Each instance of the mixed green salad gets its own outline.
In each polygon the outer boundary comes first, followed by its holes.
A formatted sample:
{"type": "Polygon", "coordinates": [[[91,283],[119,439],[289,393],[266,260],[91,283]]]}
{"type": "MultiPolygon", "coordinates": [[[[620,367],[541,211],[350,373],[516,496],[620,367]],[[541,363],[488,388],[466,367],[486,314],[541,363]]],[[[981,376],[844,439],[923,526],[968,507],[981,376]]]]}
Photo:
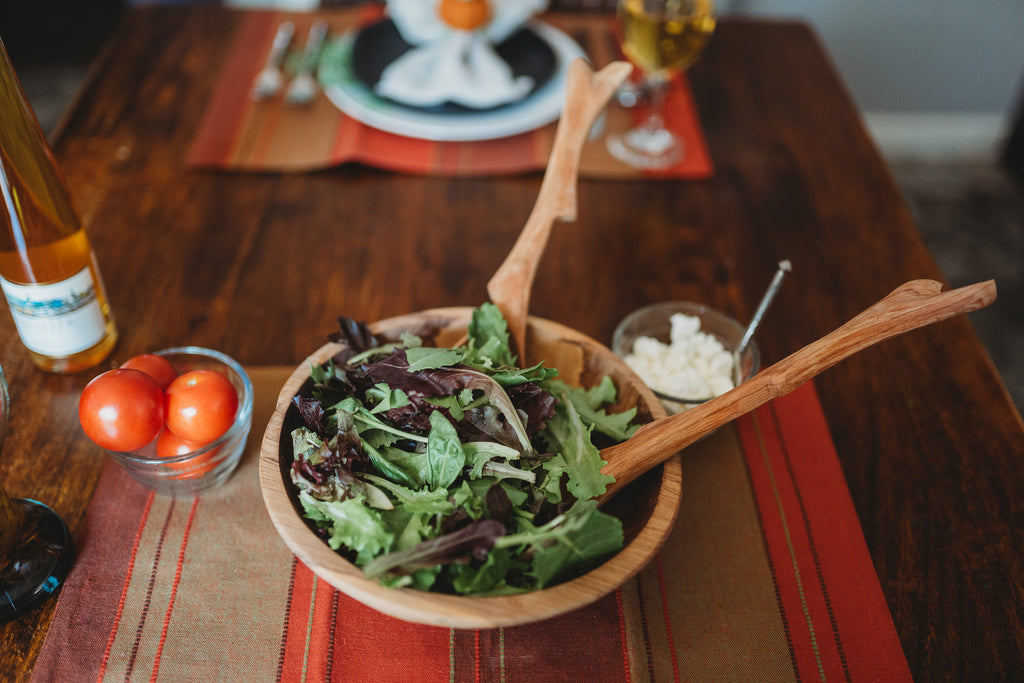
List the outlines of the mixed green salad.
{"type": "Polygon", "coordinates": [[[598,444],[624,441],[635,431],[635,409],[611,414],[606,409],[615,403],[616,388],[608,376],[589,390],[573,387],[557,379],[557,370],[539,365],[519,369],[510,348],[506,322],[497,307],[489,303],[473,310],[466,344],[455,348],[426,347],[420,338],[406,333],[396,342],[382,343],[364,327],[342,319],[342,332],[331,337],[347,346],[327,363],[311,368],[311,383],[293,400],[304,425],[291,431],[294,458],[290,474],[305,514],[329,545],[361,568],[365,576],[385,585],[467,595],[500,595],[541,589],[582,574],[622,549],[623,533],[619,520],[598,509],[596,499],[612,479],[603,473],[598,444]]]}

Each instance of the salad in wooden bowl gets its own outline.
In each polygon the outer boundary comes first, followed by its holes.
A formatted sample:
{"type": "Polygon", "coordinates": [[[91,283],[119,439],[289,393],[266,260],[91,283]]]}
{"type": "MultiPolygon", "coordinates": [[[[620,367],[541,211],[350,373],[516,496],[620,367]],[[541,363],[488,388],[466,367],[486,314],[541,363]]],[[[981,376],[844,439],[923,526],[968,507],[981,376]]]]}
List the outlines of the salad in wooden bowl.
{"type": "Polygon", "coordinates": [[[584,606],[614,590],[643,568],[666,540],[676,517],[681,487],[678,455],[652,470],[601,507],[595,500],[607,486],[598,449],[629,437],[637,426],[665,415],[655,396],[614,353],[589,337],[555,322],[530,317],[528,357],[513,367],[504,320],[492,304],[475,308],[441,308],[389,319],[365,327],[350,325],[293,372],[280,394],[261,447],[260,476],[265,502],[273,523],[289,548],[322,579],[354,598],[392,616],[417,623],[468,628],[508,626],[545,619],[584,606]]]}

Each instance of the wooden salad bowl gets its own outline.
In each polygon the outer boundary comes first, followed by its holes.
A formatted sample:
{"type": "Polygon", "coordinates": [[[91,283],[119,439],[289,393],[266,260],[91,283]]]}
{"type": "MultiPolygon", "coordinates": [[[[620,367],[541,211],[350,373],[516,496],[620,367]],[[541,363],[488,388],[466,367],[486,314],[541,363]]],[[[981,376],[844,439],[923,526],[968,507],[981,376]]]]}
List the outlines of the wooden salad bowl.
{"type": "MultiPolygon", "coordinates": [[[[291,551],[319,577],[347,595],[390,616],[417,623],[457,628],[491,628],[529,623],[553,617],[587,605],[613,591],[640,571],[664,544],[674,524],[681,493],[681,466],[678,454],[638,478],[602,508],[623,522],[624,545],[621,551],[596,568],[575,579],[542,590],[509,596],[487,597],[462,596],[425,592],[409,588],[391,589],[364,578],[361,570],[329,547],[304,518],[288,471],[292,462],[291,430],[301,422],[291,400],[309,379],[310,366],[325,362],[343,347],[328,342],[293,371],[281,391],[263,439],[259,465],[260,482],[266,507],[277,531],[291,551]]],[[[578,331],[551,321],[530,316],[527,327],[530,344],[521,365],[527,367],[541,361],[559,370],[559,378],[567,383],[587,387],[596,385],[605,374],[613,378],[619,393],[615,411],[637,406],[639,422],[647,422],[664,417],[664,410],[649,389],[610,349],[578,331]]],[[[384,320],[370,325],[375,335],[396,339],[402,331],[416,333],[430,346],[451,347],[464,337],[472,309],[468,307],[434,309],[384,320]]]]}

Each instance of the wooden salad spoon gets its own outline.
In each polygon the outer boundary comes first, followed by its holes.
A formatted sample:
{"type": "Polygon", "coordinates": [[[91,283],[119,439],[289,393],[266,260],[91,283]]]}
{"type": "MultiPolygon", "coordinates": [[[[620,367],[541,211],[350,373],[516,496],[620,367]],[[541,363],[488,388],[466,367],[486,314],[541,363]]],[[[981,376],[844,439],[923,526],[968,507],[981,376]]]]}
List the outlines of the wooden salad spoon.
{"type": "Polygon", "coordinates": [[[996,299],[996,284],[991,280],[943,292],[940,283],[929,280],[915,280],[903,284],[887,296],[832,332],[776,363],[730,391],[681,413],[646,424],[628,440],[600,452],[607,464],[601,470],[615,479],[600,499],[603,503],[639,476],[715,429],[777,397],[787,394],[818,374],[863,349],[898,335],[960,314],[981,309],[996,299]]]}
{"type": "Polygon", "coordinates": [[[520,358],[525,357],[526,325],[531,291],[538,264],[555,220],[572,221],[577,217],[576,184],[582,150],[591,127],[615,90],[631,72],[632,66],[627,62],[617,60],[595,74],[583,59],[577,57],[568,68],[566,101],[556,130],[554,142],[536,202],[521,233],[504,261],[488,282],[487,289],[490,300],[497,305],[507,321],[514,350],[520,358]]]}

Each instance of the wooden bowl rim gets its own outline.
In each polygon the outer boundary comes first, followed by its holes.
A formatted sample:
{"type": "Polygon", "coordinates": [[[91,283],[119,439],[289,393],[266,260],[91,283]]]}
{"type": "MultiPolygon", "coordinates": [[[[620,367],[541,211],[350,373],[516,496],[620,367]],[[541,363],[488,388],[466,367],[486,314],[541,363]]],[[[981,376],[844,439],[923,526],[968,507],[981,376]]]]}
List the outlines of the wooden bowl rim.
{"type": "MultiPolygon", "coordinates": [[[[295,393],[308,378],[310,366],[324,362],[344,347],[340,344],[326,343],[293,371],[279,393],[274,411],[263,437],[259,462],[259,478],[265,505],[272,522],[288,548],[312,571],[335,588],[381,612],[407,621],[435,626],[465,628],[491,628],[523,624],[550,618],[592,603],[618,588],[641,570],[664,544],[675,522],[681,491],[681,462],[678,454],[664,463],[661,483],[649,519],[637,535],[617,554],[598,567],[575,579],[538,591],[506,596],[461,596],[426,592],[408,588],[387,588],[364,578],[361,571],[334,551],[310,529],[292,505],[279,465],[279,445],[285,414],[295,393]]],[[[467,319],[473,309],[467,306],[432,309],[382,320],[370,326],[374,329],[394,328],[407,319],[410,323],[430,318],[467,319]]],[[[606,347],[584,334],[555,322],[530,316],[530,324],[544,326],[564,337],[593,344],[615,357],[606,347]]],[[[661,408],[655,397],[637,377],[637,389],[657,417],[661,408]]]]}

